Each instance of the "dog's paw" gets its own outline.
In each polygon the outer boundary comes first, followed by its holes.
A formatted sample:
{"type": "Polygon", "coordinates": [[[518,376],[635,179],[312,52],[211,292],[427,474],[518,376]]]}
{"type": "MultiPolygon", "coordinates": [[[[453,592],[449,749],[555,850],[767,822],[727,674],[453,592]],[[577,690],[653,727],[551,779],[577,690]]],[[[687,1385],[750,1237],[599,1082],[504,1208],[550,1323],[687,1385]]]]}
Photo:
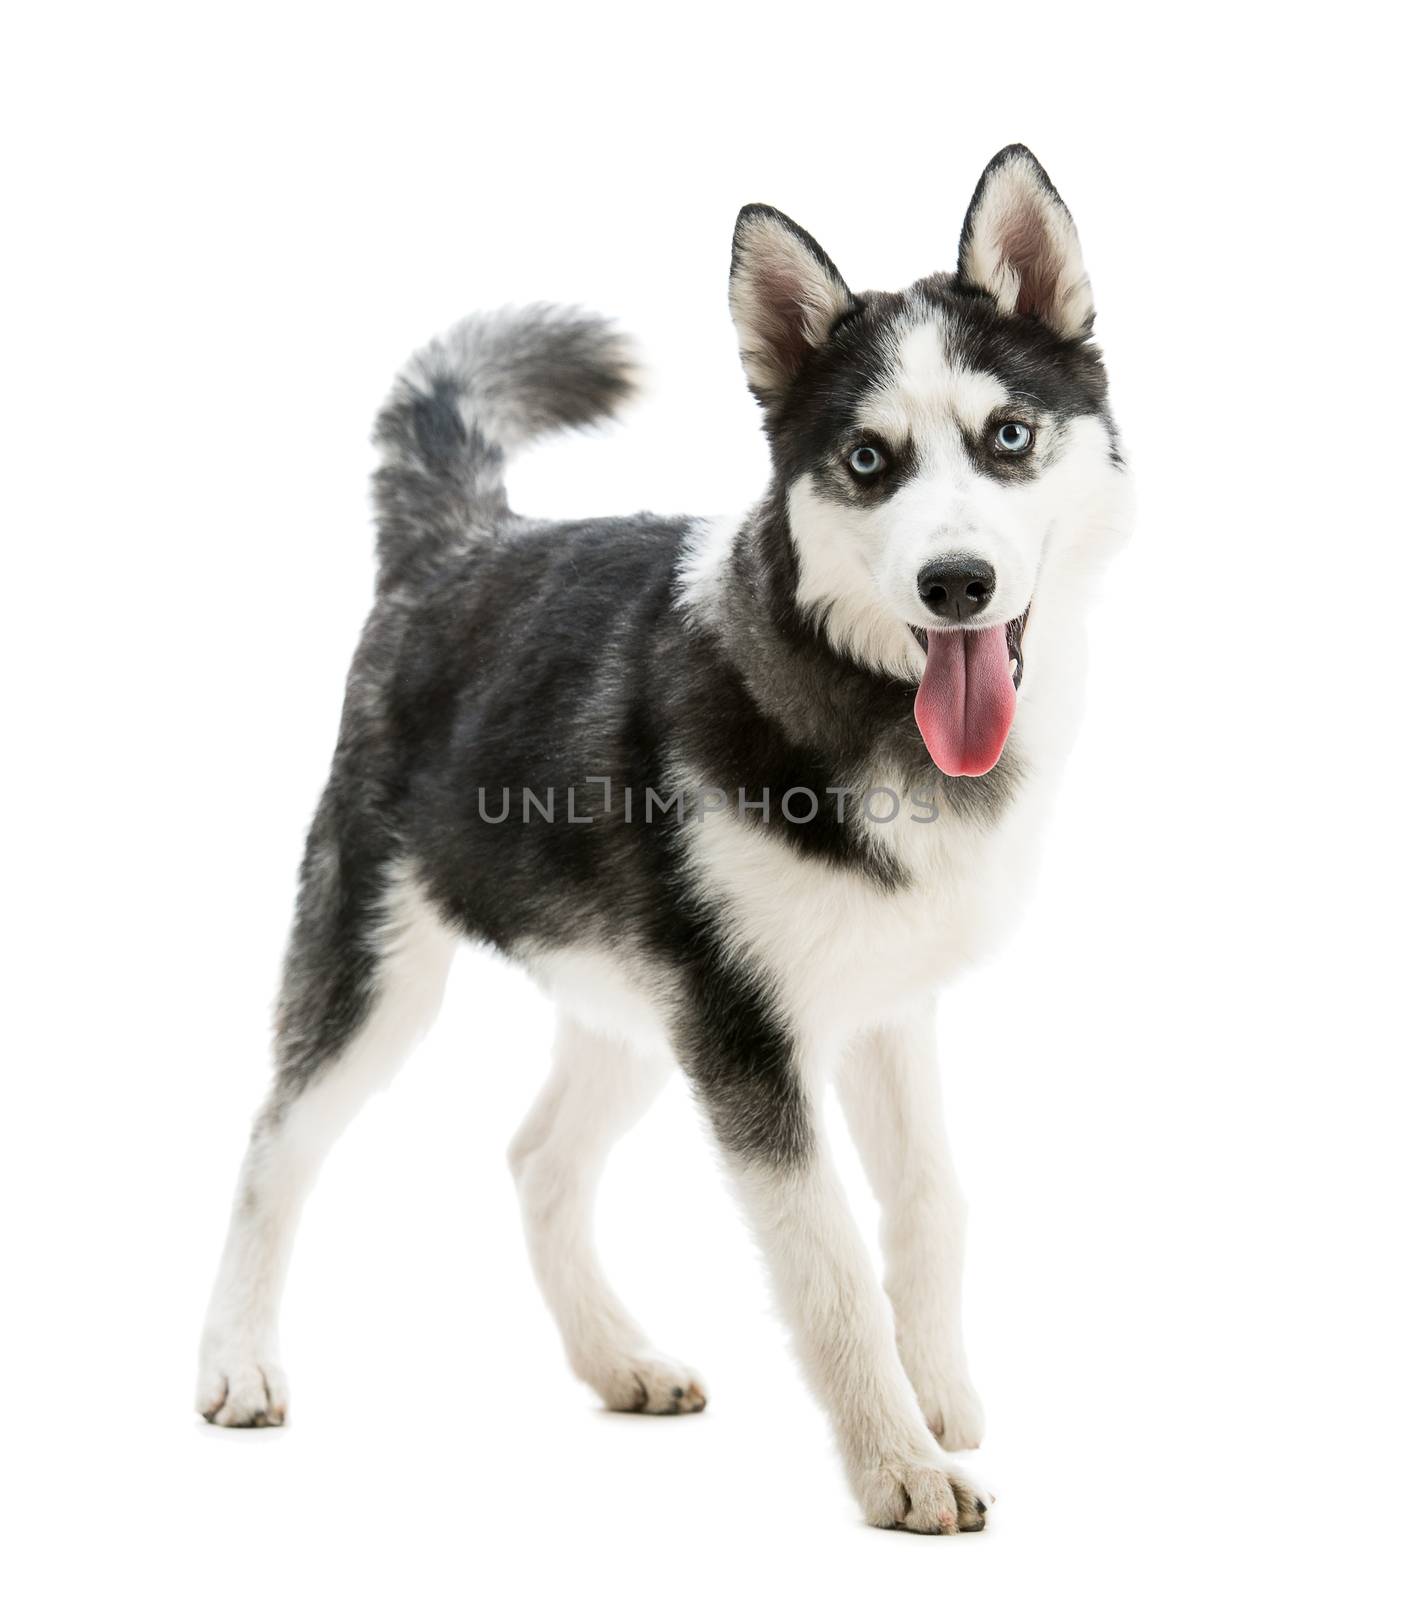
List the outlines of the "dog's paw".
{"type": "Polygon", "coordinates": [[[241,1356],[211,1356],[202,1358],[195,1408],[209,1422],[221,1427],[240,1428],[278,1427],[284,1423],[288,1408],[288,1385],[281,1368],[272,1360],[241,1356]]]}
{"type": "Polygon", "coordinates": [[[920,1397],[923,1410],[932,1433],[943,1448],[952,1451],[975,1450],[982,1444],[985,1427],[983,1408],[977,1393],[966,1377],[931,1384],[927,1393],[920,1397]]]}
{"type": "Polygon", "coordinates": [[[673,1415],[697,1412],[705,1409],[707,1397],[703,1382],[695,1372],[670,1358],[653,1353],[644,1353],[624,1360],[605,1372],[596,1373],[589,1379],[609,1410],[657,1415],[673,1415]]]}
{"type": "Polygon", "coordinates": [[[859,1474],[858,1493],[866,1520],[875,1527],[941,1535],[983,1530],[992,1496],[975,1485],[950,1462],[894,1460],[884,1462],[859,1474]]]}

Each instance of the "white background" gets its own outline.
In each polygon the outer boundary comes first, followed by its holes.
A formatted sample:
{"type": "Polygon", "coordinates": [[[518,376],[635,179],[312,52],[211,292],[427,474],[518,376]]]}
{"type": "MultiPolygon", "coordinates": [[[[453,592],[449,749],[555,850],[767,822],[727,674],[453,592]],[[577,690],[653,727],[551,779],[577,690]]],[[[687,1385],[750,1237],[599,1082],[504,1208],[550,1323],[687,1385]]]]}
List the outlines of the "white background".
{"type": "Polygon", "coordinates": [[[43,7],[8,25],[4,52],[4,666],[8,824],[4,1436],[7,1588],[16,1594],[676,1594],[1222,1595],[1404,1592],[1403,997],[1404,184],[1390,11],[1342,4],[1314,29],[1298,8],[1046,8],[496,8],[43,7]],[[548,449],[514,470],[515,503],[536,512],[730,510],[763,487],[766,455],[735,359],[723,288],[735,209],[762,198],[813,230],[856,286],[893,286],[952,262],[963,209],[986,158],[1020,138],[1049,166],[1081,229],[1143,515],[1095,618],[1091,702],[1027,918],[1003,955],[943,1000],[952,1129],[972,1205],[969,1340],[991,1427],[983,1461],[1002,1498],[984,1536],[930,1541],[862,1527],[681,1084],[621,1149],[602,1197],[603,1249],[620,1289],[662,1344],[706,1373],[713,1401],[698,1419],[609,1418],[568,1374],[526,1268],[503,1151],[543,1072],[551,1018],[522,977],[478,954],[461,959],[439,1031],[331,1158],[300,1239],[284,1326],[295,1413],[283,1432],[218,1433],[190,1413],[196,1337],[246,1125],[265,1083],[267,1022],[304,826],[327,768],[346,663],[371,591],[367,429],[392,372],[412,346],[472,307],[543,297],[601,306],[640,334],[656,376],[649,400],[621,431],[548,449]]]}

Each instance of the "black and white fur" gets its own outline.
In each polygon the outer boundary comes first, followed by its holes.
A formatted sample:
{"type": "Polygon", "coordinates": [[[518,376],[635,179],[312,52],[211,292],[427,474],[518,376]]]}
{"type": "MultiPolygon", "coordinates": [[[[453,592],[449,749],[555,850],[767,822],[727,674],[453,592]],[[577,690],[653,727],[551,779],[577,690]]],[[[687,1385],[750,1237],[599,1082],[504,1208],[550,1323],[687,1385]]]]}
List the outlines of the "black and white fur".
{"type": "Polygon", "coordinates": [[[544,433],[606,417],[633,391],[631,351],[607,324],[579,312],[543,308],[470,318],[411,360],[378,419],[378,593],[351,669],[332,773],[310,831],[277,1019],[275,1084],[253,1130],[201,1348],[198,1410],[225,1427],[282,1423],[289,1399],[276,1344],[279,1299],[301,1205],[331,1144],[372,1090],[386,1083],[434,1017],[457,939],[483,941],[525,963],[560,1005],[552,1075],[510,1151],[534,1266],[574,1369],[614,1409],[677,1413],[706,1404],[700,1376],[656,1349],[602,1277],[589,1228],[602,1160],[678,1064],[695,1088],[771,1269],[778,1298],[868,1521],[937,1533],[982,1527],[985,1502],[947,1452],[979,1445],[983,1416],[967,1370],[959,1320],[963,1209],[940,1121],[932,1012],[936,988],[991,942],[1009,918],[1078,709],[1084,605],[1094,572],[1126,521],[1125,478],[1091,330],[1091,297],[1070,215],[1032,155],[1014,145],[987,167],[962,228],[959,268],[894,293],[853,293],[811,237],[770,207],[745,208],[735,234],[730,295],[748,382],[761,403],[775,471],[759,504],[745,517],[534,522],[506,506],[504,459],[544,433]],[[980,554],[996,568],[993,620],[1028,619],[1017,713],[1002,759],[983,778],[945,778],[930,761],[911,713],[930,616],[915,593],[918,569],[953,550],[980,554]],[[885,1294],[876,1282],[824,1142],[817,1107],[834,1082],[884,1210],[885,1294]],[[993,460],[984,444],[995,417],[1021,415],[1038,440],[1024,463],[993,460]],[[877,492],[850,480],[845,462],[859,437],[883,441],[895,469],[877,492]],[[640,815],[647,789],[667,798],[689,788],[745,801],[640,815]],[[822,798],[811,821],[787,820],[779,799],[797,789],[822,798]],[[558,791],[553,822],[519,797],[558,791]]]}

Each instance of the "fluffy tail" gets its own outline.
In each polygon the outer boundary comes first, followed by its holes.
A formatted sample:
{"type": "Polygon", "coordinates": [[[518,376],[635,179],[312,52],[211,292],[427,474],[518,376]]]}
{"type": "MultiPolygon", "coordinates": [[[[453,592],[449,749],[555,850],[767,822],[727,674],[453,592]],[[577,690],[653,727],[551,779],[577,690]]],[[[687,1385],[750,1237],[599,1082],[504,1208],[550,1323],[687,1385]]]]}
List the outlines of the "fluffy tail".
{"type": "Polygon", "coordinates": [[[588,425],[612,414],[636,389],[632,346],[607,320],[582,310],[541,305],[470,316],[411,358],[378,416],[374,437],[384,460],[373,478],[382,576],[412,576],[432,569],[444,554],[490,526],[506,509],[503,472],[507,457],[544,433],[588,425]]]}

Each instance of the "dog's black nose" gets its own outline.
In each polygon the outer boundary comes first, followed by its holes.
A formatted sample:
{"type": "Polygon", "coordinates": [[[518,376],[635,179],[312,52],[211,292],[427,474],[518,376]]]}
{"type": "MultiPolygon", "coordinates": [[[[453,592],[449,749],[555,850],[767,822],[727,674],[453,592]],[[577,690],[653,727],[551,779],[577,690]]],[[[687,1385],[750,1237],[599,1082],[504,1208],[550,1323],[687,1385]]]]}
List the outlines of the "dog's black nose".
{"type": "Polygon", "coordinates": [[[918,575],[918,591],[923,602],[937,616],[962,622],[982,612],[994,595],[997,574],[990,563],[972,556],[958,556],[937,560],[926,565],[918,575]]]}

